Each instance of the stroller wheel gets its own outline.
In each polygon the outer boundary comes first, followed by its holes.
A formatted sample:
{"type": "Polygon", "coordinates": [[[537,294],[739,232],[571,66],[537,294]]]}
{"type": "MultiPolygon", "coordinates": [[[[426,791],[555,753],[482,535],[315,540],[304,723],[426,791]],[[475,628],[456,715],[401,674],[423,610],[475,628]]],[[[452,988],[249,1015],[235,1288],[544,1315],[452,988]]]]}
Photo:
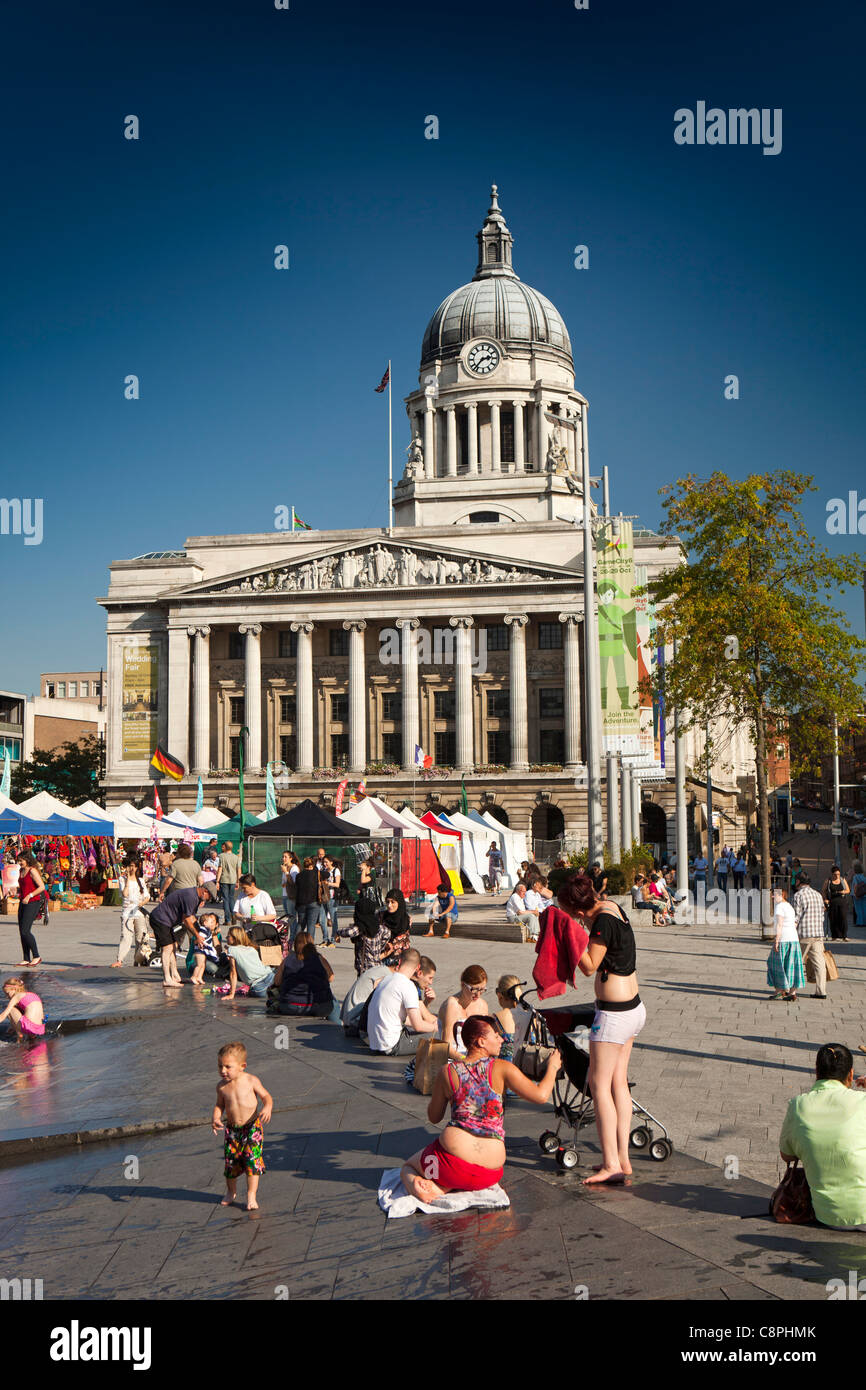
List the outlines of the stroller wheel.
{"type": "Polygon", "coordinates": [[[650,1155],[653,1160],[661,1162],[670,1157],[673,1150],[672,1144],[663,1137],[652,1142],[649,1149],[650,1155]]]}
{"type": "Polygon", "coordinates": [[[539,1138],[539,1147],[543,1153],[548,1154],[555,1152],[559,1146],[559,1141],[557,1135],[551,1131],[545,1131],[539,1138]]]}
{"type": "Polygon", "coordinates": [[[644,1149],[652,1142],[652,1134],[647,1126],[641,1125],[631,1132],[629,1141],[632,1147],[636,1149],[644,1149]]]}
{"type": "Polygon", "coordinates": [[[572,1169],[577,1166],[579,1160],[577,1151],[572,1148],[558,1148],[556,1155],[556,1161],[558,1166],[562,1169],[567,1170],[572,1169]]]}

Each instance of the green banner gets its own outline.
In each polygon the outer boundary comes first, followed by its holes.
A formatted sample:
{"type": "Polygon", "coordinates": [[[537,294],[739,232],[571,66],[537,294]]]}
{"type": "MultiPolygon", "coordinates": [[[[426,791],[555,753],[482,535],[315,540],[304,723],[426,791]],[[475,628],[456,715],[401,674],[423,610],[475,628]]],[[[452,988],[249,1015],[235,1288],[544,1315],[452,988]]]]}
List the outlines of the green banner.
{"type": "Polygon", "coordinates": [[[150,761],[158,739],[158,718],[159,650],[156,645],[132,645],[123,647],[122,656],[121,742],[121,760],[126,761],[150,761]]]}
{"type": "Polygon", "coordinates": [[[599,532],[597,544],[597,583],[602,722],[602,744],[604,752],[640,753],[640,715],[638,705],[638,674],[633,535],[631,522],[614,519],[607,521],[599,532]]]}

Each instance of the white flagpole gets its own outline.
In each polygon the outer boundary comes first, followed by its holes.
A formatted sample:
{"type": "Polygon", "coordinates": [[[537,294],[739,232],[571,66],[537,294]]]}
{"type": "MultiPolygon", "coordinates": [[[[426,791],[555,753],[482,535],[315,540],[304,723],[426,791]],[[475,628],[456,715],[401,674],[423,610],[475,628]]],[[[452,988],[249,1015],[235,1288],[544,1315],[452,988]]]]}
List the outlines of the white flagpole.
{"type": "Polygon", "coordinates": [[[391,384],[391,362],[389,358],[388,367],[388,435],[389,457],[388,490],[388,533],[391,537],[393,530],[393,476],[392,441],[392,407],[391,384]]]}

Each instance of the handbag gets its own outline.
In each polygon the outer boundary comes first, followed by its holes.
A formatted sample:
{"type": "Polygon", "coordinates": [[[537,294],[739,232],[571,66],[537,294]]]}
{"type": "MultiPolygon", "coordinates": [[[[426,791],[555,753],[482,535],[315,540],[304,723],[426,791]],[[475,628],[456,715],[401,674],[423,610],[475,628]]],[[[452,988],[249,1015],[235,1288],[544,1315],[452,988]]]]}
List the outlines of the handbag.
{"type": "Polygon", "coordinates": [[[413,1085],[421,1095],[431,1095],[436,1078],[449,1059],[449,1047],[447,1043],[431,1038],[424,1038],[419,1042],[416,1051],[413,1085]]]}
{"type": "Polygon", "coordinates": [[[544,1077],[549,1059],[556,1049],[541,1042],[541,1031],[537,1021],[533,1019],[523,1043],[515,1049],[514,1063],[523,1074],[533,1081],[539,1081],[544,1077]]]}
{"type": "Polygon", "coordinates": [[[805,1224],[815,1220],[810,1190],[804,1169],[800,1165],[799,1158],[787,1162],[786,1171],[779,1185],[772,1195],[769,1204],[769,1214],[777,1222],[783,1224],[805,1224]]]}
{"type": "Polygon", "coordinates": [[[838,980],[839,976],[839,972],[835,957],[829,949],[826,948],[824,953],[827,977],[828,981],[838,980]]]}

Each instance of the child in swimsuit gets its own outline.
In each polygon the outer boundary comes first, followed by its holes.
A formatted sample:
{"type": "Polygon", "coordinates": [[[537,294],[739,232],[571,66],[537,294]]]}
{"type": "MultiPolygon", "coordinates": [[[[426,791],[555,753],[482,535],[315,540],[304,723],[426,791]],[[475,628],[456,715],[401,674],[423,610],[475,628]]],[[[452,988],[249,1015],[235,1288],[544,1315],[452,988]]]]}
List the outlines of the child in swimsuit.
{"type": "Polygon", "coordinates": [[[229,1206],[235,1201],[237,1180],[245,1172],[247,1179],[247,1210],[258,1210],[256,1197],[259,1179],[266,1169],[262,1155],[263,1125],[270,1121],[274,1100],[256,1076],[246,1073],[246,1048],[241,1042],[234,1042],[221,1047],[218,1057],[218,1067],[222,1079],[217,1089],[212,1121],[213,1134],[218,1134],[223,1127],[225,1134],[224,1154],[225,1160],[226,1195],[220,1205],[229,1206]],[[258,1100],[262,1100],[262,1109],[258,1110],[258,1100]]]}
{"type": "Polygon", "coordinates": [[[9,1001],[7,1007],[0,1016],[0,1022],[10,1017],[19,1040],[26,1040],[43,1037],[45,1033],[44,1014],[42,1001],[37,994],[27,990],[25,981],[17,977],[11,977],[4,981],[2,988],[9,1001]]]}

